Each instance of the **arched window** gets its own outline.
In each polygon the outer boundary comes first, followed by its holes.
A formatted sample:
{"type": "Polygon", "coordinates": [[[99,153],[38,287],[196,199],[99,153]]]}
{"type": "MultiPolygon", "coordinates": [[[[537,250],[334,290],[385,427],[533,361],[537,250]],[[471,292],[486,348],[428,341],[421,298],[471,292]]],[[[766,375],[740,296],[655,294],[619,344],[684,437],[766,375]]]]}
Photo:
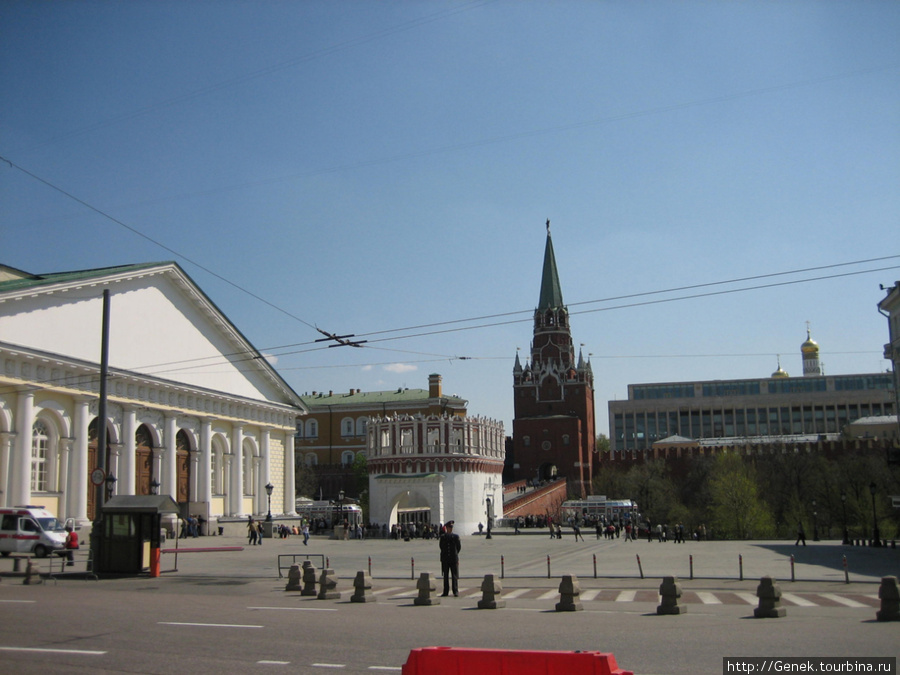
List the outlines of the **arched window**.
{"type": "Polygon", "coordinates": [[[344,437],[350,437],[354,435],[355,427],[354,420],[349,417],[342,419],[341,426],[341,435],[344,437]]]}
{"type": "Polygon", "coordinates": [[[297,421],[296,426],[295,438],[302,439],[304,436],[304,423],[301,421],[297,421]]]}
{"type": "Polygon", "coordinates": [[[341,464],[346,467],[352,465],[355,459],[355,455],[353,451],[343,451],[341,458],[341,464]]]}
{"type": "Polygon", "coordinates": [[[356,436],[365,436],[367,432],[367,426],[368,418],[364,417],[361,417],[356,420],[356,436]]]}
{"type": "Polygon", "coordinates": [[[317,420],[311,419],[306,422],[306,438],[313,439],[318,438],[318,429],[317,420]]]}
{"type": "Polygon", "coordinates": [[[244,443],[243,448],[243,478],[244,482],[243,489],[243,495],[248,496],[255,495],[256,475],[255,476],[256,463],[252,445],[249,441],[244,443]]]}
{"type": "Polygon", "coordinates": [[[225,459],[224,455],[227,451],[220,437],[217,436],[213,438],[211,457],[211,490],[213,495],[222,495],[226,494],[225,459]]]}
{"type": "Polygon", "coordinates": [[[33,423],[31,466],[31,491],[36,492],[48,492],[48,460],[50,440],[50,430],[44,420],[38,419],[33,423]]]}

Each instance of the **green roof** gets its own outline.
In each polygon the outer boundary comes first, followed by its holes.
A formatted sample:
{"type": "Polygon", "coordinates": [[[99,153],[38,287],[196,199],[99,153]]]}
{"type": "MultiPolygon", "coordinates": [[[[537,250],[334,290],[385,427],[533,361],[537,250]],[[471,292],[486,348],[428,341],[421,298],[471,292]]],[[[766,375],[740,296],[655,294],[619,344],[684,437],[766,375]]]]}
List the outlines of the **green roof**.
{"type": "MultiPolygon", "coordinates": [[[[311,408],[321,406],[378,406],[390,404],[402,404],[425,403],[430,400],[429,391],[425,389],[400,389],[386,391],[364,392],[356,390],[349,392],[316,393],[311,395],[304,395],[300,397],[304,404],[311,408]]],[[[443,395],[441,399],[447,400],[450,404],[465,406],[467,402],[460,397],[443,395]]]]}
{"type": "Polygon", "coordinates": [[[173,264],[168,262],[152,262],[117,266],[111,267],[43,274],[28,274],[22,277],[0,282],[0,293],[72,281],[81,281],[93,278],[99,278],[115,274],[131,272],[173,264]]]}

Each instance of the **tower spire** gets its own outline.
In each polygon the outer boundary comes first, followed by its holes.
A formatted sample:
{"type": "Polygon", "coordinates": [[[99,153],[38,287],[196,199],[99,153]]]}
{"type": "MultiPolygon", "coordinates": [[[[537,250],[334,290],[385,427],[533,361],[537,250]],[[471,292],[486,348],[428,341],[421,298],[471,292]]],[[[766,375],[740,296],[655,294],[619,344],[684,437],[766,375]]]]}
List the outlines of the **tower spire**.
{"type": "Polygon", "coordinates": [[[550,234],[550,219],[546,221],[547,227],[547,238],[545,247],[541,285],[538,310],[558,309],[564,306],[557,269],[554,251],[550,234]]]}

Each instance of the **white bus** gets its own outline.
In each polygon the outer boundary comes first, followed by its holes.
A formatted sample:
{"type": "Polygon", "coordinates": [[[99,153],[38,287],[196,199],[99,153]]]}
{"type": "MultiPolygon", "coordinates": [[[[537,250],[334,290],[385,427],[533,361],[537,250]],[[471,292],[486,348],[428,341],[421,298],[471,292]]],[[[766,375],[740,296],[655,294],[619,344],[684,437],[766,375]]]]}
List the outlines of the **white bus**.
{"type": "Polygon", "coordinates": [[[328,528],[333,528],[335,524],[340,525],[346,520],[350,528],[354,528],[362,522],[362,511],[359,505],[326,500],[302,500],[298,499],[295,503],[296,512],[312,524],[315,521],[324,520],[328,528]]]}
{"type": "Polygon", "coordinates": [[[638,504],[631,499],[608,499],[604,496],[590,496],[583,500],[567,500],[562,505],[562,516],[566,520],[571,517],[579,517],[591,520],[600,519],[608,523],[616,522],[625,523],[634,519],[639,520],[638,504]]]}

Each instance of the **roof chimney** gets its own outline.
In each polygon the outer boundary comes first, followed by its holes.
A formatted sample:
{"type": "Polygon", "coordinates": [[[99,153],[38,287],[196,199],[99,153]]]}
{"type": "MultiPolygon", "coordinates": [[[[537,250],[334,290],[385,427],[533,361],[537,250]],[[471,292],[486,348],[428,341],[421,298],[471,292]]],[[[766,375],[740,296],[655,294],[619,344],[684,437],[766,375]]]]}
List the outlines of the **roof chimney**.
{"type": "Polygon", "coordinates": [[[442,385],[441,387],[442,377],[438,374],[431,374],[429,377],[429,397],[433,399],[440,398],[442,395],[442,385]]]}

